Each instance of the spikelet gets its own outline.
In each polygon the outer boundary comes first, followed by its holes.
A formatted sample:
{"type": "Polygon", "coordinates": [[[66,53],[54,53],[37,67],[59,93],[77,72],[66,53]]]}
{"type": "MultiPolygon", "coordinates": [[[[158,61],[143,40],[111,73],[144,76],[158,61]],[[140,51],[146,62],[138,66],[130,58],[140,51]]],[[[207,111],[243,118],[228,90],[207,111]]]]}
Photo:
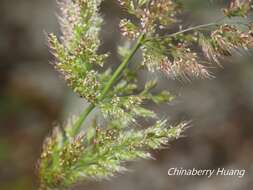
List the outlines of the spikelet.
{"type": "Polygon", "coordinates": [[[237,16],[246,17],[248,13],[252,8],[252,0],[231,0],[228,8],[224,9],[224,14],[229,17],[233,17],[237,16]]]}

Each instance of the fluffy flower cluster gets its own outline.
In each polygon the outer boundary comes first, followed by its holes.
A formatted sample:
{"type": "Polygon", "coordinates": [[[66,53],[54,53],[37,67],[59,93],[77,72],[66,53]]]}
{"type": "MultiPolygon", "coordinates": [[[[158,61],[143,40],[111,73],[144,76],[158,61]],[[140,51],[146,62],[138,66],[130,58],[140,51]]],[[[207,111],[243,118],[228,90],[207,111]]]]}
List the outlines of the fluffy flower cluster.
{"type": "MultiPolygon", "coordinates": [[[[130,13],[136,22],[124,18],[120,25],[123,35],[133,39],[138,38],[133,46],[120,47],[119,51],[123,60],[119,67],[114,71],[104,68],[103,64],[107,54],[98,55],[97,51],[100,45],[99,34],[102,20],[98,12],[102,0],[66,0],[60,3],[61,10],[60,21],[62,29],[62,37],[58,40],[55,35],[49,34],[49,44],[56,59],[55,68],[61,72],[70,87],[82,98],[89,102],[89,106],[80,116],[69,121],[65,127],[56,127],[51,135],[46,139],[38,167],[41,184],[41,190],[49,190],[67,188],[73,184],[83,180],[107,178],[125,170],[123,162],[144,158],[150,158],[149,149],[158,149],[163,147],[172,139],[179,138],[187,123],[182,123],[172,127],[166,127],[167,122],[160,120],[154,111],[145,107],[146,102],[150,101],[157,105],[170,102],[174,97],[166,90],[154,93],[153,89],[158,85],[156,80],[148,81],[144,87],[138,85],[137,71],[141,68],[140,65],[133,65],[133,69],[127,66],[139,49],[142,50],[143,60],[142,64],[152,71],[159,71],[175,78],[191,79],[196,78],[207,78],[211,76],[196,50],[197,46],[203,48],[203,54],[212,62],[219,62],[219,57],[231,55],[232,51],[239,48],[246,49],[253,46],[252,24],[249,24],[249,30],[242,31],[236,26],[222,24],[218,23],[193,27],[173,33],[161,35],[160,29],[167,28],[176,21],[176,16],[181,8],[177,0],[119,0],[121,6],[130,13]],[[103,122],[99,122],[95,119],[93,124],[86,124],[86,130],[82,129],[84,122],[91,111],[96,108],[103,113],[97,115],[103,122]],[[146,128],[137,129],[138,122],[140,118],[155,124],[146,128]],[[201,32],[202,27],[212,27],[212,32],[201,32]]],[[[250,1],[234,1],[225,12],[228,17],[237,16],[243,16],[249,11],[250,1]]]]}
{"type": "Polygon", "coordinates": [[[93,68],[97,65],[102,66],[104,61],[107,56],[106,54],[100,55],[97,54],[98,47],[100,46],[99,33],[100,27],[102,20],[99,16],[98,12],[98,8],[101,2],[100,0],[94,0],[90,1],[86,0],[79,0],[77,1],[71,1],[61,2],[60,4],[62,15],[59,17],[63,35],[60,41],[52,34],[49,35],[49,44],[53,53],[57,60],[55,66],[63,75],[71,88],[78,94],[90,102],[95,103],[99,95],[101,86],[99,81],[99,77],[97,73],[93,68]]]}
{"type": "Polygon", "coordinates": [[[219,57],[229,56],[232,55],[232,51],[233,51],[239,48],[242,48],[246,50],[249,48],[253,47],[253,37],[250,33],[250,30],[249,32],[245,32],[241,31],[234,26],[228,25],[222,25],[216,30],[212,32],[210,37],[204,37],[202,34],[200,37],[200,44],[203,50],[204,54],[209,60],[214,61],[219,64],[219,57]]]}
{"type": "Polygon", "coordinates": [[[180,44],[173,50],[172,51],[173,56],[173,60],[172,62],[168,60],[161,64],[161,68],[160,69],[165,72],[170,76],[177,77],[190,80],[194,77],[199,78],[207,78],[211,77],[205,65],[200,64],[199,55],[198,57],[197,53],[191,51],[191,49],[186,47],[182,44],[180,44]]]}
{"type": "MultiPolygon", "coordinates": [[[[141,33],[147,35],[147,41],[142,45],[143,55],[143,64],[151,71],[161,71],[170,77],[175,78],[185,79],[189,80],[193,78],[208,78],[212,76],[208,71],[205,59],[204,61],[200,60],[198,55],[191,49],[196,49],[196,44],[202,47],[204,56],[208,57],[208,62],[214,62],[219,63],[219,58],[225,56],[231,55],[231,51],[240,48],[246,49],[252,46],[252,30],[249,23],[249,31],[240,31],[237,26],[218,24],[211,26],[217,28],[211,34],[201,33],[201,28],[193,27],[192,30],[180,31],[174,35],[160,36],[156,29],[159,28],[168,28],[171,24],[177,22],[175,17],[179,12],[180,5],[175,1],[151,0],[137,1],[139,3],[133,3],[136,1],[129,0],[119,0],[120,4],[127,9],[129,13],[135,15],[140,20],[140,24],[133,23],[132,21],[125,19],[121,21],[120,26],[123,36],[127,36],[131,39],[136,39],[141,33]],[[187,35],[183,34],[187,31],[187,35]]],[[[225,15],[229,18],[236,16],[246,16],[251,8],[251,0],[234,0],[230,2],[228,9],[224,9],[225,15]]]]}
{"type": "Polygon", "coordinates": [[[76,137],[70,138],[71,130],[74,120],[71,120],[66,128],[66,133],[61,132],[59,128],[55,128],[53,134],[49,137],[45,141],[39,165],[41,185],[40,189],[43,190],[65,188],[84,179],[101,179],[111,177],[117,172],[126,171],[126,167],[122,166],[123,162],[130,161],[142,158],[146,159],[152,157],[148,152],[149,149],[158,149],[168,144],[169,140],[176,138],[179,138],[187,123],[183,123],[175,127],[166,127],[166,121],[160,121],[152,126],[142,130],[131,129],[125,130],[118,130],[115,128],[115,124],[109,124],[104,128],[91,125],[86,132],[80,134],[76,137]]]}
{"type": "Polygon", "coordinates": [[[172,0],[149,0],[137,1],[135,2],[131,0],[118,0],[121,6],[127,10],[131,14],[137,17],[139,22],[135,23],[128,19],[122,19],[120,25],[121,30],[123,35],[131,39],[138,38],[139,34],[144,33],[148,35],[153,35],[158,28],[163,29],[168,25],[176,22],[176,17],[175,19],[176,14],[179,10],[179,4],[172,0]]]}
{"type": "MultiPolygon", "coordinates": [[[[186,124],[182,123],[174,127],[166,127],[167,122],[160,122],[154,111],[144,107],[146,101],[151,101],[157,104],[170,101],[174,98],[170,93],[164,90],[160,92],[152,93],[151,90],[156,87],[157,81],[149,81],[142,90],[138,85],[137,76],[135,71],[124,67],[119,73],[117,70],[113,74],[111,69],[103,69],[103,64],[107,54],[99,55],[97,51],[100,44],[99,35],[99,31],[102,21],[98,12],[101,0],[75,0],[71,1],[65,1],[60,3],[61,10],[60,21],[62,28],[62,36],[59,41],[56,36],[52,34],[49,35],[49,44],[53,54],[56,59],[55,67],[64,77],[71,88],[82,98],[89,102],[91,109],[98,108],[102,113],[104,125],[96,122],[92,125],[88,125],[85,130],[81,130],[83,119],[81,119],[82,115],[69,121],[65,127],[56,127],[51,135],[45,141],[38,168],[40,176],[41,186],[41,190],[46,190],[66,188],[79,181],[84,180],[107,178],[115,174],[115,172],[121,172],[126,170],[122,164],[126,161],[135,160],[139,158],[151,158],[148,149],[158,149],[167,144],[169,140],[179,137],[183,129],[186,124]],[[155,124],[145,129],[135,129],[138,125],[138,118],[148,119],[155,124]]],[[[122,56],[129,61],[129,50],[122,56]]],[[[152,11],[160,12],[154,9],[155,5],[151,3],[152,11]]],[[[162,9],[161,5],[158,6],[162,9]]]]}
{"type": "Polygon", "coordinates": [[[228,8],[224,9],[224,11],[225,15],[229,17],[233,17],[237,16],[246,17],[246,16],[248,13],[252,8],[252,0],[231,0],[228,8]]]}

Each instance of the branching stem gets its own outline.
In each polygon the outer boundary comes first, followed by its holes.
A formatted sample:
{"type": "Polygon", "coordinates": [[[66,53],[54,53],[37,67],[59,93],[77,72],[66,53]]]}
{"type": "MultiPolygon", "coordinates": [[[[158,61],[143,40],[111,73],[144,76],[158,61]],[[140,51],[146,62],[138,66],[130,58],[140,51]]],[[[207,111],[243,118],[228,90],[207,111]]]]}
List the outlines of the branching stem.
{"type": "MultiPolygon", "coordinates": [[[[188,29],[181,30],[177,32],[163,36],[157,37],[163,39],[165,38],[174,37],[178,35],[183,34],[187,32],[192,32],[190,31],[198,30],[209,27],[214,26],[220,25],[225,18],[226,17],[223,17],[219,19],[215,22],[210,23],[206,24],[199,25],[187,28],[188,29]]],[[[248,25],[242,22],[233,22],[231,24],[243,25],[246,26],[244,25],[248,26],[248,25]]],[[[147,40],[148,42],[148,39],[147,40]]]]}
{"type": "Polygon", "coordinates": [[[219,24],[217,23],[207,23],[209,24],[204,24],[192,27],[182,30],[179,31],[168,35],[166,36],[162,36],[162,38],[165,37],[173,37],[187,32],[196,30],[212,26],[215,26],[219,24]]]}
{"type": "MultiPolygon", "coordinates": [[[[129,54],[123,61],[115,71],[111,78],[106,85],[102,91],[100,96],[98,97],[98,101],[102,101],[104,99],[111,88],[121,74],[129,63],[130,61],[138,50],[142,45],[144,43],[148,41],[149,41],[149,39],[145,39],[145,35],[143,33],[138,39],[135,45],[129,54]]],[[[221,19],[220,19],[216,22],[205,24],[200,25],[188,28],[171,34],[159,37],[159,38],[163,39],[164,38],[172,37],[192,31],[197,30],[199,30],[207,27],[219,25],[220,23],[224,18],[223,18],[221,19]]],[[[73,136],[75,136],[80,130],[83,123],[91,112],[93,111],[96,106],[95,104],[90,104],[79,117],[79,118],[73,127],[74,127],[74,132],[73,136]]]]}
{"type": "MultiPolygon", "coordinates": [[[[130,61],[138,50],[142,45],[144,43],[148,41],[149,41],[149,39],[145,39],[145,35],[143,33],[138,39],[135,45],[129,54],[123,61],[115,71],[111,78],[106,85],[102,91],[100,96],[98,97],[98,101],[102,101],[104,99],[114,83],[115,83],[117,79],[121,74],[129,63],[130,61]]],[[[199,30],[207,27],[219,25],[220,23],[224,18],[223,18],[221,19],[220,19],[216,22],[205,24],[200,25],[192,27],[167,35],[159,37],[159,38],[163,39],[164,38],[172,37],[192,31],[197,30],[199,30]]],[[[74,126],[74,137],[79,132],[83,123],[91,112],[93,111],[96,106],[94,105],[96,104],[90,104],[84,111],[80,116],[78,120],[74,126]]]]}

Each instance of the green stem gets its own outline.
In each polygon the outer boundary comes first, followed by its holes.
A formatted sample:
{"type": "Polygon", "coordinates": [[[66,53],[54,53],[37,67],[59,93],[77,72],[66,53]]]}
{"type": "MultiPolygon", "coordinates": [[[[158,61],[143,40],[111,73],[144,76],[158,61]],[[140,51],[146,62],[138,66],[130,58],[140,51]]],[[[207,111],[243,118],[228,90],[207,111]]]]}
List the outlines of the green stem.
{"type": "MultiPolygon", "coordinates": [[[[135,45],[129,54],[120,65],[113,74],[111,78],[106,85],[102,91],[100,96],[98,97],[98,101],[102,101],[106,96],[109,91],[117,79],[121,74],[129,63],[130,61],[141,46],[145,38],[145,36],[143,33],[138,39],[137,43],[135,45]]],[[[83,123],[96,106],[94,104],[90,104],[84,111],[80,116],[78,120],[73,127],[74,128],[74,132],[72,135],[74,136],[79,133],[80,130],[83,123]]]]}
{"type": "MultiPolygon", "coordinates": [[[[206,24],[199,25],[187,28],[188,29],[180,30],[180,31],[167,35],[159,37],[161,38],[172,37],[188,32],[196,30],[198,30],[208,27],[212,26],[216,26],[220,24],[222,24],[223,20],[227,17],[223,17],[214,22],[206,24]]],[[[246,25],[246,26],[248,25],[242,22],[231,22],[231,24],[246,25]]]]}
{"type": "MultiPolygon", "coordinates": [[[[204,28],[212,26],[215,26],[219,24],[218,22],[214,22],[216,23],[212,23],[204,24],[192,27],[182,30],[179,31],[168,35],[158,37],[156,38],[161,38],[161,39],[165,38],[172,37],[188,32],[201,29],[204,28]]],[[[151,40],[149,39],[145,40],[147,41],[151,40]]]]}
{"type": "Polygon", "coordinates": [[[218,23],[207,23],[209,24],[205,24],[192,27],[188,28],[184,30],[181,30],[175,33],[169,35],[167,35],[171,37],[172,36],[177,36],[177,35],[185,33],[191,31],[203,28],[207,28],[206,27],[218,25],[218,23]]]}
{"type": "Polygon", "coordinates": [[[74,129],[73,128],[73,132],[72,136],[75,136],[80,130],[83,123],[91,112],[92,112],[95,107],[95,105],[94,104],[90,104],[79,117],[79,118],[73,127],[74,129]]]}
{"type": "Polygon", "coordinates": [[[114,73],[113,75],[103,90],[99,98],[97,99],[99,100],[103,100],[110,89],[111,87],[120,75],[124,69],[125,69],[129,62],[133,57],[137,51],[141,46],[145,37],[145,35],[141,35],[138,40],[137,42],[130,53],[117,69],[114,73]]]}

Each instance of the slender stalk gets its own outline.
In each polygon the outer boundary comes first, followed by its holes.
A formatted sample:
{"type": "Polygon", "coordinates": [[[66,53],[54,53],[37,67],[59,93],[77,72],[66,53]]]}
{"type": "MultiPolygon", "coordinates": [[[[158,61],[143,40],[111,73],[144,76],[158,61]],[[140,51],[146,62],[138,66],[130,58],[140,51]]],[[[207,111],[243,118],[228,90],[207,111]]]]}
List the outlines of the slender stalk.
{"type": "Polygon", "coordinates": [[[80,130],[83,123],[91,112],[92,112],[95,107],[95,105],[93,104],[89,104],[89,105],[79,117],[79,118],[73,127],[74,128],[72,136],[75,136],[80,130]]]}
{"type": "MultiPolygon", "coordinates": [[[[182,30],[179,31],[174,33],[158,37],[155,38],[159,38],[162,39],[164,38],[173,37],[178,35],[183,34],[187,32],[188,32],[200,29],[212,26],[214,26],[218,25],[220,21],[218,22],[217,22],[205,24],[200,25],[192,27],[182,30]]],[[[146,42],[150,40],[151,39],[147,39],[146,42]]]]}
{"type": "MultiPolygon", "coordinates": [[[[98,97],[98,101],[102,101],[104,99],[114,83],[124,70],[129,63],[130,61],[141,46],[145,38],[145,36],[144,34],[139,37],[137,42],[129,54],[119,66],[113,74],[111,78],[106,85],[102,91],[100,96],[98,97]]],[[[90,104],[84,111],[80,116],[78,120],[73,127],[74,127],[74,132],[73,136],[75,136],[80,130],[83,123],[91,112],[93,111],[96,106],[94,104],[90,104]]]]}
{"type": "Polygon", "coordinates": [[[103,90],[99,98],[97,99],[102,100],[103,100],[110,89],[111,87],[120,75],[124,69],[125,69],[129,62],[133,57],[137,51],[141,46],[145,37],[145,35],[141,35],[138,40],[134,47],[133,48],[131,52],[122,63],[117,69],[114,73],[113,75],[103,90]]]}
{"type": "MultiPolygon", "coordinates": [[[[212,26],[216,26],[222,23],[222,21],[226,18],[224,17],[223,17],[219,19],[215,22],[210,23],[206,24],[199,25],[192,27],[182,30],[179,31],[171,34],[159,37],[160,38],[162,38],[173,37],[181,34],[185,34],[184,33],[196,30],[198,30],[208,27],[212,26]]],[[[248,25],[242,22],[232,22],[231,24],[245,25],[248,26],[248,25]]]]}
{"type": "Polygon", "coordinates": [[[184,30],[181,30],[177,32],[170,34],[166,36],[161,36],[164,37],[170,37],[177,36],[177,35],[185,33],[191,31],[204,28],[211,26],[214,26],[219,24],[217,23],[207,23],[209,24],[204,24],[188,28],[184,30]]]}

